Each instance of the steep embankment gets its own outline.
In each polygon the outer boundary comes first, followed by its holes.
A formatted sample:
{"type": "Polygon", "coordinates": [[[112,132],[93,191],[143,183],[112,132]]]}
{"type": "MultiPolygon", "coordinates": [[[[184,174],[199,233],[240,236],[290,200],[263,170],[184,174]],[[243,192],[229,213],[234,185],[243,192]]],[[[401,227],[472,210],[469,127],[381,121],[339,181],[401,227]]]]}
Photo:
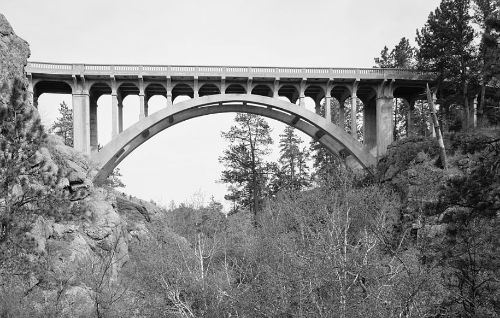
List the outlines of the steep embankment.
{"type": "MultiPolygon", "coordinates": [[[[95,315],[97,310],[109,304],[106,297],[119,287],[120,270],[129,259],[129,244],[148,235],[147,223],[161,209],[138,200],[132,201],[111,189],[94,187],[91,180],[95,172],[89,158],[64,145],[57,136],[48,136],[37,151],[45,164],[61,176],[57,186],[66,197],[61,201],[65,206],[53,207],[72,217],[59,217],[46,213],[38,213],[28,206],[27,211],[31,210],[36,218],[26,217],[25,231],[14,234],[24,237],[30,241],[31,247],[23,251],[18,259],[32,263],[21,271],[16,268],[18,264],[5,258],[0,267],[0,316],[15,317],[31,316],[88,317],[95,315]]],[[[0,96],[1,106],[9,107],[11,93],[10,88],[15,79],[20,79],[27,90],[28,84],[24,72],[24,67],[30,54],[28,43],[17,36],[4,16],[0,13],[0,80],[3,86],[0,96]]],[[[0,204],[0,213],[7,213],[3,208],[0,204]]],[[[0,198],[0,203],[4,202],[6,198],[0,198]]],[[[36,185],[43,187],[43,182],[36,185]]]]}
{"type": "Polygon", "coordinates": [[[387,155],[379,162],[378,171],[378,179],[383,183],[388,183],[399,193],[402,200],[401,213],[401,225],[420,237],[432,238],[444,234],[447,228],[447,219],[459,209],[463,209],[458,202],[452,202],[442,197],[446,195],[446,188],[452,180],[467,176],[484,160],[482,152],[492,141],[500,138],[500,131],[493,129],[483,129],[472,132],[448,134],[445,139],[448,158],[448,166],[446,171],[440,168],[437,142],[433,139],[420,137],[407,138],[392,144],[388,149],[387,155]]]}

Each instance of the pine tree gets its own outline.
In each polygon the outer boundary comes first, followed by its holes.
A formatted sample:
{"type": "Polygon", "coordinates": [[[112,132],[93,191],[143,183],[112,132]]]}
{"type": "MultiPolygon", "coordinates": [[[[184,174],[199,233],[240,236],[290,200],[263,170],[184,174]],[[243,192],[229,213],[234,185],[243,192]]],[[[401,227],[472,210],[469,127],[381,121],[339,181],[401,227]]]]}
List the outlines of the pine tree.
{"type": "Polygon", "coordinates": [[[219,158],[219,162],[223,164],[225,168],[222,172],[221,181],[225,183],[229,184],[229,193],[224,197],[228,200],[235,202],[238,207],[248,208],[252,213],[254,217],[254,224],[257,225],[257,215],[261,208],[262,200],[264,196],[269,177],[269,166],[265,161],[265,156],[270,153],[269,146],[274,142],[270,136],[271,129],[266,120],[259,115],[238,113],[235,118],[236,125],[234,125],[226,132],[222,132],[222,137],[230,143],[229,148],[224,151],[223,155],[219,158]]]}
{"type": "Polygon", "coordinates": [[[280,163],[279,171],[280,169],[279,177],[274,181],[278,183],[277,189],[287,189],[300,190],[310,185],[309,169],[307,163],[309,156],[309,152],[306,148],[300,147],[303,141],[296,133],[294,128],[290,126],[287,126],[282,134],[280,134],[279,146],[280,150],[279,165],[280,163]]]}
{"type": "Polygon", "coordinates": [[[424,27],[419,31],[417,30],[417,41],[419,48],[417,55],[420,68],[438,73],[438,85],[440,89],[449,88],[456,92],[447,103],[456,103],[463,106],[465,120],[465,129],[469,127],[472,121],[469,105],[469,84],[476,82],[477,65],[476,60],[476,49],[473,44],[474,36],[474,31],[471,25],[472,18],[470,14],[470,0],[442,0],[439,7],[430,15],[424,27]]]}
{"type": "Polygon", "coordinates": [[[415,59],[414,61],[415,53],[415,49],[410,45],[409,40],[403,37],[400,41],[390,52],[387,46],[384,47],[380,54],[380,57],[373,59],[379,68],[402,68],[409,69],[414,67],[415,59]]]}
{"type": "Polygon", "coordinates": [[[112,188],[123,188],[126,186],[125,185],[120,178],[122,177],[122,175],[119,168],[115,168],[112,172],[104,182],[103,184],[104,186],[108,186],[112,188]]]}
{"type": "Polygon", "coordinates": [[[60,117],[59,116],[48,131],[62,137],[65,145],[73,147],[73,115],[72,110],[68,107],[64,101],[60,105],[59,109],[60,117]]]}
{"type": "Polygon", "coordinates": [[[478,126],[484,126],[486,117],[492,118],[491,108],[486,105],[486,86],[492,86],[492,80],[496,74],[500,74],[500,49],[497,43],[499,39],[498,34],[500,30],[500,1],[496,0],[474,0],[473,4],[474,12],[473,21],[479,28],[481,36],[481,42],[479,48],[479,62],[481,70],[480,79],[481,90],[480,95],[480,99],[477,111],[477,122],[478,126]],[[495,29],[495,20],[497,25],[495,29]]]}
{"type": "Polygon", "coordinates": [[[7,92],[6,96],[10,96],[9,100],[5,103],[0,104],[0,246],[9,239],[10,243],[18,233],[23,233],[37,214],[57,216],[57,202],[64,199],[62,190],[57,186],[61,177],[60,170],[51,159],[50,155],[44,146],[46,135],[38,115],[33,107],[28,102],[26,89],[21,81],[16,79],[11,87],[7,82],[3,84],[2,91],[7,92]]]}
{"type": "Polygon", "coordinates": [[[323,184],[329,180],[332,176],[338,172],[340,168],[343,164],[342,159],[337,155],[333,154],[329,151],[316,140],[312,140],[310,144],[310,150],[311,156],[313,163],[313,169],[312,178],[315,182],[319,184],[323,184]]]}
{"type": "MultiPolygon", "coordinates": [[[[403,37],[397,45],[391,50],[390,55],[386,45],[381,52],[381,57],[374,59],[378,67],[383,68],[397,68],[410,69],[415,67],[415,49],[410,44],[407,38],[403,37]]],[[[394,119],[393,136],[394,140],[398,140],[401,136],[406,135],[407,117],[408,110],[404,103],[402,103],[397,99],[395,99],[394,108],[394,119]]]]}
{"type": "Polygon", "coordinates": [[[394,63],[394,61],[391,55],[387,46],[384,46],[383,50],[380,52],[380,56],[379,58],[375,58],[374,60],[377,65],[376,67],[383,68],[392,68],[394,63]]]}
{"type": "Polygon", "coordinates": [[[400,41],[391,52],[391,56],[393,60],[394,67],[399,68],[410,69],[414,67],[415,59],[414,60],[415,54],[415,50],[410,44],[407,38],[403,37],[400,41]]]}

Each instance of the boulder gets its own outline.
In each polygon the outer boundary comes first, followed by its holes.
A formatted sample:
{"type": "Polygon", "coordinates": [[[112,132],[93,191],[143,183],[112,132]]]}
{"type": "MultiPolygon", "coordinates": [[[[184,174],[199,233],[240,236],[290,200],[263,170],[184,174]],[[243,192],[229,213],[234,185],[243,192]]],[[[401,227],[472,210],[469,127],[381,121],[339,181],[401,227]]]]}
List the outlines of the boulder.
{"type": "Polygon", "coordinates": [[[121,196],[117,194],[116,199],[117,208],[119,212],[126,215],[130,219],[137,220],[142,218],[148,222],[152,221],[151,220],[148,210],[143,204],[136,203],[121,196]]]}
{"type": "Polygon", "coordinates": [[[76,224],[68,224],[58,223],[54,223],[52,227],[53,231],[53,237],[56,238],[61,238],[67,233],[72,233],[76,231],[77,231],[78,227],[76,224]]]}
{"type": "Polygon", "coordinates": [[[53,221],[47,220],[41,216],[38,217],[33,225],[31,230],[26,235],[31,238],[35,241],[35,248],[38,253],[46,253],[46,242],[48,238],[52,235],[53,231],[53,221]]]}
{"type": "Polygon", "coordinates": [[[84,286],[72,286],[65,291],[61,298],[62,317],[94,317],[95,307],[93,297],[93,292],[90,288],[83,285],[84,286]]]}

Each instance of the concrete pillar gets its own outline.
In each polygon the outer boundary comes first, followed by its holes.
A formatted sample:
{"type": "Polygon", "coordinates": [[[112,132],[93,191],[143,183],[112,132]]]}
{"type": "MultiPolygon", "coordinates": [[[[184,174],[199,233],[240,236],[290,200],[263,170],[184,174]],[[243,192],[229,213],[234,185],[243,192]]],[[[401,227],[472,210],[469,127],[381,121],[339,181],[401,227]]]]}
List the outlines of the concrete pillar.
{"type": "Polygon", "coordinates": [[[275,79],[274,83],[273,96],[274,98],[278,98],[279,96],[278,91],[279,93],[279,78],[277,79],[275,79]]]}
{"type": "Polygon", "coordinates": [[[353,84],[352,88],[351,97],[351,136],[355,139],[357,140],[358,136],[357,131],[357,90],[359,82],[357,79],[353,84]]]}
{"type": "Polygon", "coordinates": [[[140,106],[139,120],[143,119],[143,118],[147,117],[146,104],[145,100],[145,96],[143,92],[142,91],[142,95],[140,92],[139,97],[139,104],[140,102],[139,108],[140,106]]]}
{"type": "Polygon", "coordinates": [[[327,122],[332,122],[332,113],[331,108],[332,102],[332,98],[329,94],[325,96],[325,117],[327,120],[327,122]]]}
{"type": "Polygon", "coordinates": [[[198,98],[199,96],[198,78],[196,76],[194,79],[193,92],[194,90],[194,98],[198,98]]]}
{"type": "Polygon", "coordinates": [[[413,114],[415,102],[415,99],[403,98],[403,103],[406,110],[406,137],[412,136],[413,132],[413,127],[414,123],[413,114]]]}
{"type": "Polygon", "coordinates": [[[393,141],[393,114],[394,102],[392,96],[379,96],[376,100],[376,129],[377,151],[377,157],[381,157],[386,153],[388,145],[390,145],[393,141]]]}
{"type": "Polygon", "coordinates": [[[246,92],[247,94],[251,94],[252,88],[252,79],[250,76],[247,80],[247,87],[246,92]]]}
{"type": "Polygon", "coordinates": [[[140,77],[139,80],[139,103],[140,101],[139,110],[139,120],[140,120],[146,117],[147,115],[145,99],[145,92],[144,81],[142,77],[140,77]]]}
{"type": "Polygon", "coordinates": [[[223,76],[221,79],[220,92],[220,94],[225,94],[226,86],[225,79],[223,76]]]}
{"type": "Polygon", "coordinates": [[[73,125],[74,143],[74,147],[76,150],[88,155],[90,155],[91,151],[90,142],[90,128],[89,95],[87,91],[72,94],[73,116],[73,125]]]}
{"type": "Polygon", "coordinates": [[[118,133],[121,133],[123,130],[123,99],[119,98],[118,101],[118,133]]]}
{"type": "Polygon", "coordinates": [[[300,84],[299,97],[299,106],[305,108],[305,84],[306,80],[307,79],[303,78],[300,84]]]}
{"type": "Polygon", "coordinates": [[[376,100],[377,99],[373,98],[368,101],[364,102],[364,109],[363,107],[364,115],[364,120],[363,124],[364,134],[364,143],[369,150],[373,155],[377,155],[377,139],[376,110],[377,106],[376,104],[376,100]]]}
{"type": "Polygon", "coordinates": [[[305,108],[305,97],[306,96],[303,95],[299,96],[299,106],[305,108]]]}
{"type": "Polygon", "coordinates": [[[169,77],[167,77],[166,94],[167,103],[167,107],[171,107],[173,105],[172,96],[172,89],[171,78],[169,77]]]}
{"type": "Polygon", "coordinates": [[[98,150],[98,122],[97,111],[98,103],[97,105],[98,96],[89,95],[90,107],[90,112],[89,116],[90,118],[90,145],[91,153],[99,151],[98,150]]]}
{"type": "Polygon", "coordinates": [[[118,135],[119,131],[119,110],[118,110],[120,102],[119,101],[119,97],[116,91],[113,91],[111,96],[112,98],[112,138],[113,138],[118,135]]]}
{"type": "Polygon", "coordinates": [[[354,90],[351,96],[351,136],[355,139],[359,138],[358,137],[357,130],[357,95],[355,91],[354,90]]]}
{"type": "Polygon", "coordinates": [[[341,98],[339,101],[339,106],[338,126],[342,128],[345,132],[345,110],[344,103],[345,105],[345,100],[341,98]]]}

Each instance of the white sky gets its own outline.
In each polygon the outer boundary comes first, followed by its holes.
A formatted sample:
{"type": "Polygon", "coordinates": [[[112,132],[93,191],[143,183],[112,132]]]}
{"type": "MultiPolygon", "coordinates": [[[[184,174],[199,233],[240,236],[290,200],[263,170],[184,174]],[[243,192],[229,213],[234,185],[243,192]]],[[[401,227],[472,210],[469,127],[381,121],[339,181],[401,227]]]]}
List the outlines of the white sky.
{"type": "MultiPolygon", "coordinates": [[[[208,1],[178,0],[109,1],[97,0],[0,0],[0,10],[10,22],[17,34],[30,43],[32,61],[79,63],[222,65],[307,66],[332,67],[373,67],[373,60],[386,44],[390,49],[404,36],[413,41],[416,29],[423,26],[430,12],[438,6],[439,0],[215,0],[208,1]]],[[[227,187],[217,182],[222,168],[217,161],[226,145],[219,134],[231,125],[235,114],[221,114],[193,119],[168,129],[148,141],[123,161],[120,167],[126,187],[124,191],[147,200],[153,199],[167,205],[172,200],[179,202],[189,201],[195,193],[202,193],[207,199],[213,195],[222,202],[227,187]]],[[[70,95],[43,94],[39,100],[39,109],[46,124],[50,125],[57,115],[57,107],[62,100],[71,105],[70,95]]],[[[109,97],[99,99],[99,143],[104,144],[109,140],[111,130],[109,116],[111,104],[109,97]]],[[[132,96],[124,100],[124,116],[125,126],[132,124],[138,117],[138,97],[132,96]]],[[[150,103],[150,113],[164,106],[166,100],[154,96],[150,103]]],[[[273,123],[275,143],[285,126],[273,123]]]]}

